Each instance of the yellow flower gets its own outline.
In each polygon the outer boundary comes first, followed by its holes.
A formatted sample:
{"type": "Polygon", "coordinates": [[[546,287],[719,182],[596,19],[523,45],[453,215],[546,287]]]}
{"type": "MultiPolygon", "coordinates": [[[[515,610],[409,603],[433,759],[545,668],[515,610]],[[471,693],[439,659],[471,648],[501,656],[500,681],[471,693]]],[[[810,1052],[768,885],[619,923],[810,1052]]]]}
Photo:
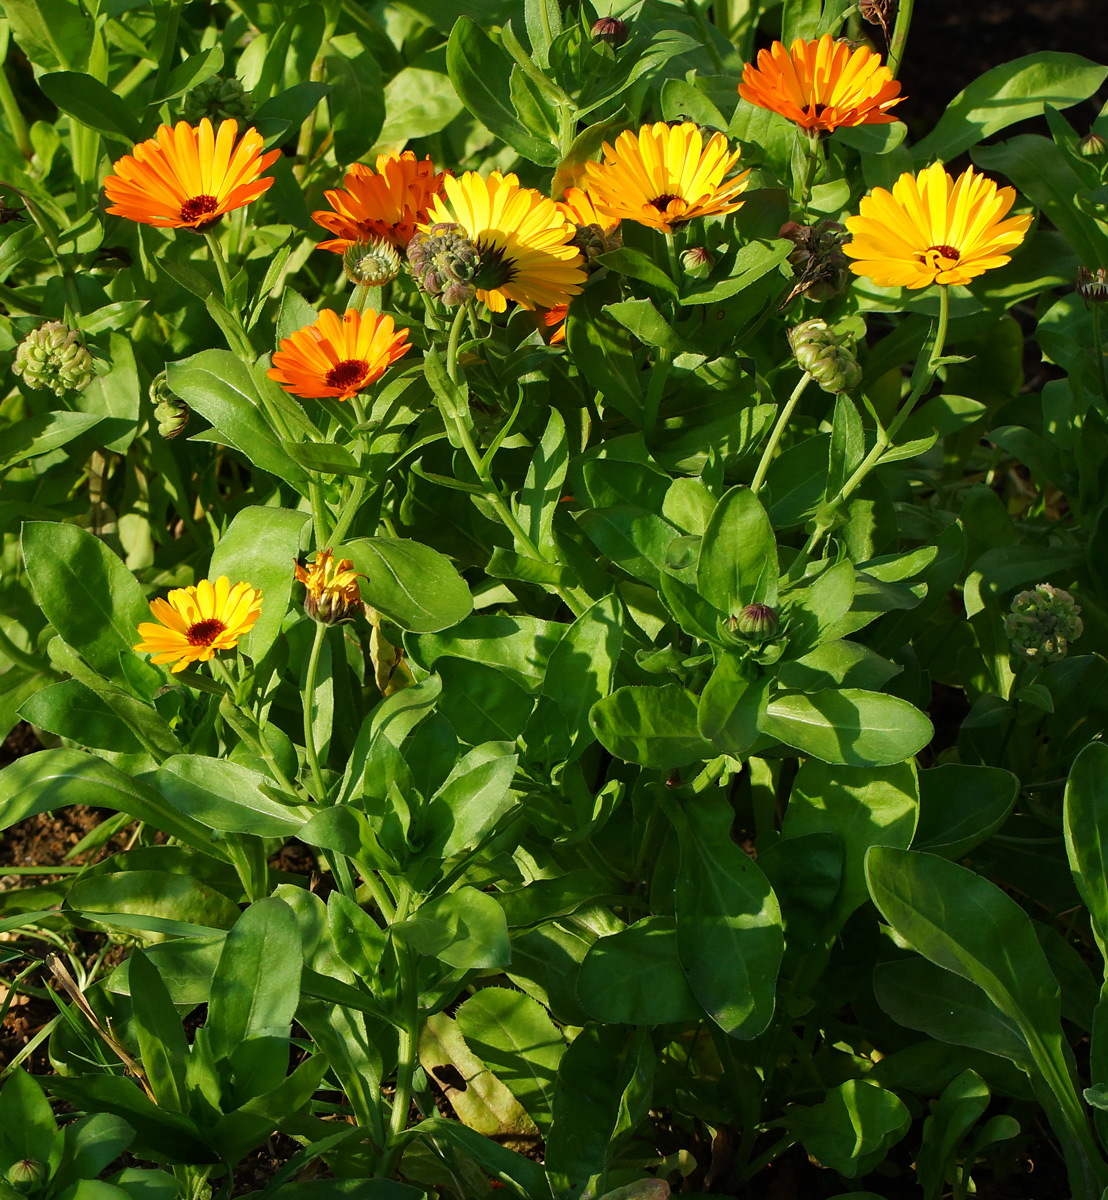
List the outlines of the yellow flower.
{"type": "Polygon", "coordinates": [[[817,40],[795,39],[788,51],[780,41],[758,52],[757,66],[747,63],[738,89],[740,96],[755,105],[778,113],[807,131],[823,132],[866,124],[890,123],[897,119],[886,111],[904,99],[890,69],[867,47],[852,48],[847,42],[835,41],[829,33],[817,40]]]}
{"type": "Polygon", "coordinates": [[[736,212],[742,205],[733,198],[745,191],[749,171],[724,180],[739,159],[739,151],[731,152],[724,134],[714,133],[705,146],[697,125],[687,122],[674,126],[661,122],[641,127],[637,135],[630,131],[621,132],[614,146],[604,143],[604,163],[586,162],[586,187],[599,213],[615,218],[632,220],[666,233],[695,217],[736,212]]]}
{"type": "Polygon", "coordinates": [[[360,314],[356,309],[348,309],[341,319],[332,310],[323,310],[314,324],[301,329],[281,341],[280,349],[272,355],[272,366],[266,373],[286,391],[303,398],[327,398],[348,399],[380,378],[388,367],[410,349],[407,329],[396,330],[391,316],[380,316],[371,308],[360,314]]]}
{"type": "Polygon", "coordinates": [[[210,661],[216,652],[234,648],[240,638],[250,631],[261,613],[262,593],[243,581],[231,586],[226,575],[213,581],[204,579],[194,586],[170,590],[166,599],[156,598],[149,605],[157,623],[142,623],[137,627],[142,641],[132,648],[138,652],[153,654],[152,662],[156,664],[174,663],[172,672],[177,673],[194,663],[210,661]]]}
{"type": "Polygon", "coordinates": [[[878,187],[860,201],[860,213],[845,220],[853,239],[841,248],[852,260],[850,271],[869,278],[878,286],[918,289],[937,283],[945,285],[964,284],[987,270],[1010,262],[1007,252],[1019,245],[1032,221],[1031,215],[1003,219],[1014,203],[1016,193],[1011,187],[998,189],[995,183],[968,168],[954,181],[939,163],[917,174],[903,173],[890,191],[878,187]]]}
{"type": "Polygon", "coordinates": [[[248,128],[236,145],[237,124],[234,119],[223,120],[216,134],[209,119],[203,118],[195,129],[183,120],[173,127],[162,125],[154,138],[135,145],[133,154],[119,158],[103,185],[112,206],[105,211],[141,223],[164,227],[203,229],[214,223],[222,214],[252,202],[274,183],[273,177],[259,178],[260,174],[281,156],[279,149],[261,155],[263,139],[256,129],[248,128]]]}
{"type": "Polygon", "coordinates": [[[354,616],[362,604],[357,580],[359,573],[355,571],[353,562],[347,558],[334,563],[332,550],[328,548],[317,552],[313,561],[305,566],[294,559],[295,579],[306,586],[305,609],[310,617],[324,624],[334,624],[354,616]]]}
{"type": "Polygon", "coordinates": [[[433,197],[427,224],[457,224],[478,249],[481,267],[475,279],[477,297],[495,312],[504,312],[510,299],[529,309],[555,307],[581,292],[586,279],[582,256],[572,242],[576,227],[560,213],[555,203],[534,189],[520,187],[517,176],[493,171],[486,180],[474,172],[466,172],[460,179],[448,176],[443,179],[444,196],[433,197]]]}
{"type": "Polygon", "coordinates": [[[336,236],[319,244],[318,248],[343,253],[354,243],[382,238],[400,250],[406,249],[419,224],[426,222],[429,200],[441,190],[442,174],[436,174],[430,158],[419,161],[411,150],[399,154],[386,154],[376,157],[376,172],[361,163],[354,164],[344,180],[344,188],[324,192],[325,198],[334,211],[321,210],[312,213],[312,220],[336,236]]]}

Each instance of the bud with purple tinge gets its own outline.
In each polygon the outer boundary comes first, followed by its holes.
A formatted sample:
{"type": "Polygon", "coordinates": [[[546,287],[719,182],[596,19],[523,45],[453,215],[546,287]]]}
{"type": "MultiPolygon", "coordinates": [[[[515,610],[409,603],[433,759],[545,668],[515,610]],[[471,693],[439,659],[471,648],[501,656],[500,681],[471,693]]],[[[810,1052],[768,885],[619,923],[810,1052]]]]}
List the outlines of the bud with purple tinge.
{"type": "Polygon", "coordinates": [[[1092,158],[1103,157],[1108,151],[1108,143],[1104,137],[1091,130],[1079,143],[1079,152],[1083,157],[1092,158]]]}
{"type": "Polygon", "coordinates": [[[591,34],[594,41],[603,43],[615,50],[625,44],[629,35],[626,23],[618,18],[609,16],[600,18],[592,25],[591,34]]]}
{"type": "Polygon", "coordinates": [[[766,604],[747,604],[736,613],[732,613],[728,623],[730,630],[752,641],[764,641],[770,639],[778,632],[779,620],[776,610],[766,604]]]}
{"type": "Polygon", "coordinates": [[[25,1158],[14,1163],[9,1169],[6,1175],[7,1182],[19,1195],[30,1196],[40,1190],[46,1180],[46,1170],[43,1164],[35,1159],[25,1158]]]}
{"type": "Polygon", "coordinates": [[[680,257],[681,266],[685,274],[694,279],[704,279],[709,275],[715,264],[715,256],[706,247],[696,246],[684,250],[680,257]]]}

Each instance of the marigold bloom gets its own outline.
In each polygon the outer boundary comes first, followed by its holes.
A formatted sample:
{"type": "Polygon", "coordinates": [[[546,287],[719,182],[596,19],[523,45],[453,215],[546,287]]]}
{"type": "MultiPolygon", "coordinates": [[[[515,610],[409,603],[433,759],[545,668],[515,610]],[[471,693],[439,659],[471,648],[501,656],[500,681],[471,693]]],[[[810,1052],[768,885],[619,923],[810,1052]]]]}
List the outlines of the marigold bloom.
{"type": "Polygon", "coordinates": [[[435,172],[430,158],[419,161],[411,150],[398,154],[384,154],[377,157],[375,171],[360,163],[354,164],[344,180],[344,189],[325,191],[324,196],[334,211],[321,210],[312,213],[312,220],[336,236],[319,244],[318,248],[343,253],[355,242],[383,238],[399,249],[405,250],[418,225],[427,222],[429,201],[440,192],[443,175],[435,172]]]}
{"type": "Polygon", "coordinates": [[[778,113],[807,131],[830,132],[839,127],[892,122],[897,118],[886,111],[904,99],[890,69],[882,64],[880,56],[863,46],[852,50],[848,43],[835,41],[829,33],[815,41],[795,40],[787,51],[780,41],[758,52],[757,66],[747,63],[738,90],[740,96],[755,105],[778,113]]]}
{"type": "Polygon", "coordinates": [[[306,586],[305,609],[312,618],[324,624],[335,624],[354,615],[361,606],[361,597],[357,581],[358,575],[351,560],[342,558],[335,564],[332,550],[328,548],[317,552],[313,561],[305,566],[294,559],[294,572],[296,580],[306,586]]]}
{"type": "Polygon", "coordinates": [[[303,398],[334,397],[345,401],[379,379],[388,367],[410,349],[407,329],[396,330],[391,316],[380,316],[371,308],[362,313],[349,308],[340,319],[332,310],[323,310],[314,324],[304,327],[281,341],[280,348],[272,356],[272,366],[266,373],[287,391],[303,398]]]}
{"type": "Polygon", "coordinates": [[[474,280],[477,297],[494,312],[504,312],[510,299],[528,309],[553,307],[580,293],[586,280],[582,256],[572,241],[576,227],[562,215],[555,203],[534,189],[520,187],[517,176],[493,171],[486,180],[474,172],[467,172],[459,179],[448,176],[443,180],[444,195],[432,199],[428,218],[429,224],[457,224],[477,246],[481,263],[474,280]]]}
{"type": "Polygon", "coordinates": [[[733,199],[747,187],[748,171],[724,180],[739,159],[739,151],[731,152],[725,135],[716,132],[705,145],[698,127],[689,121],[676,126],[662,122],[642,126],[637,134],[630,131],[621,132],[614,146],[604,143],[604,163],[586,162],[586,186],[597,212],[609,217],[633,220],[666,233],[694,217],[735,212],[743,205],[733,199]]]}
{"type": "Polygon", "coordinates": [[[544,323],[548,328],[557,327],[550,338],[549,344],[554,345],[564,342],[566,337],[566,329],[565,324],[568,313],[568,304],[554,306],[544,314],[544,323]]]}
{"type": "Polygon", "coordinates": [[[853,260],[849,269],[881,286],[917,289],[934,284],[964,284],[987,270],[1010,262],[1007,252],[1019,245],[1032,221],[1031,215],[1003,219],[1014,203],[1016,192],[1010,187],[998,189],[995,183],[969,168],[955,180],[937,163],[915,175],[903,173],[890,191],[878,187],[860,201],[859,214],[844,221],[853,238],[841,248],[853,260]]]}
{"type": "Polygon", "coordinates": [[[222,121],[217,134],[206,117],[194,128],[183,120],[172,127],[162,125],[154,138],[135,145],[133,155],[126,155],[113,164],[114,173],[104,180],[105,193],[113,205],[105,211],[141,223],[163,227],[202,229],[212,224],[223,214],[251,203],[274,183],[273,177],[259,178],[260,174],[281,156],[279,148],[262,155],[263,138],[254,128],[247,128],[236,145],[238,122],[232,118],[222,121]]]}
{"type": "Polygon", "coordinates": [[[156,598],[149,605],[157,623],[139,623],[138,630],[142,641],[133,647],[136,652],[154,654],[151,662],[157,664],[173,663],[172,672],[177,673],[197,662],[211,661],[217,651],[232,649],[252,628],[261,614],[262,593],[243,581],[232,586],[225,575],[213,581],[204,579],[194,586],[170,590],[166,599],[156,598]]]}

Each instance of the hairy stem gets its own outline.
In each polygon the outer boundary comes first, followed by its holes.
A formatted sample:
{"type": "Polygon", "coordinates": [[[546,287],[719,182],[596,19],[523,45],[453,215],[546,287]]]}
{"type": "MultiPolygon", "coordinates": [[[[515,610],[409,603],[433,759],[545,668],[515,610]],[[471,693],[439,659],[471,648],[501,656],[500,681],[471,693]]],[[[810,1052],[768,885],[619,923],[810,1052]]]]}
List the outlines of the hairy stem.
{"type": "Polygon", "coordinates": [[[751,485],[751,491],[756,495],[761,487],[785,428],[805,390],[813,378],[810,373],[805,372],[780,412],[769,439],[760,459],[756,473],[751,485]]]}

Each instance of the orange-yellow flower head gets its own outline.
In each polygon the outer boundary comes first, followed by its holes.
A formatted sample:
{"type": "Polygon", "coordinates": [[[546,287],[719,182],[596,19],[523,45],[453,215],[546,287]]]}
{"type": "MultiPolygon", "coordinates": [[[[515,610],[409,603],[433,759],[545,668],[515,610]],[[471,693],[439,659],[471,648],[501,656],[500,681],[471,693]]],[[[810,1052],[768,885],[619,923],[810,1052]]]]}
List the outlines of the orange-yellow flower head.
{"type": "Polygon", "coordinates": [[[477,248],[481,265],[474,279],[477,297],[495,312],[504,312],[510,299],[529,309],[553,307],[580,293],[586,280],[582,256],[572,241],[576,227],[561,214],[555,203],[534,189],[520,187],[517,176],[493,171],[486,180],[474,172],[467,172],[460,178],[444,177],[442,195],[432,198],[428,219],[430,224],[457,224],[477,248]]]}
{"type": "Polygon", "coordinates": [[[731,152],[723,133],[715,133],[705,145],[697,125],[687,122],[674,126],[660,122],[642,126],[636,134],[628,130],[619,135],[614,146],[604,143],[604,163],[586,162],[586,187],[598,213],[611,218],[632,220],[666,233],[695,217],[735,212],[743,203],[734,199],[746,189],[749,171],[724,179],[739,160],[739,151],[731,152]]]}
{"type": "Polygon", "coordinates": [[[852,50],[848,43],[835,41],[829,33],[815,41],[795,40],[787,51],[780,41],[758,52],[757,66],[747,63],[738,90],[741,97],[755,105],[778,113],[807,131],[830,132],[839,127],[892,122],[897,118],[887,110],[904,99],[890,69],[881,62],[880,56],[863,46],[852,50]]]}
{"type": "Polygon", "coordinates": [[[324,196],[334,211],[321,210],[312,213],[312,220],[336,236],[319,244],[319,248],[342,254],[357,241],[369,242],[381,237],[402,251],[406,248],[419,225],[427,221],[430,199],[441,191],[442,173],[436,174],[430,158],[419,161],[411,150],[398,154],[384,154],[377,157],[375,171],[360,163],[354,164],[344,180],[344,189],[325,191],[324,196]]]}
{"type": "Polygon", "coordinates": [[[388,367],[410,349],[407,329],[395,329],[392,318],[369,309],[362,313],[349,308],[341,318],[331,310],[323,310],[314,324],[304,327],[281,341],[280,348],[272,356],[272,366],[266,373],[288,392],[303,398],[335,398],[347,400],[379,379],[388,367]]]}
{"type": "Polygon", "coordinates": [[[362,607],[360,593],[357,581],[358,575],[351,560],[342,558],[335,564],[332,550],[328,548],[317,552],[313,561],[305,566],[294,559],[295,579],[306,586],[305,609],[310,617],[324,624],[335,624],[354,616],[362,607]]]}
{"type": "Polygon", "coordinates": [[[890,191],[878,187],[860,201],[860,213],[845,220],[853,239],[841,248],[852,260],[850,271],[869,278],[879,286],[918,289],[934,284],[965,284],[988,269],[1009,263],[1008,252],[1021,243],[1033,218],[1029,215],[1003,219],[1016,200],[1014,188],[998,188],[994,182],[975,173],[971,166],[954,181],[938,163],[915,175],[903,173],[890,191]]]}
{"type": "Polygon", "coordinates": [[[166,599],[156,598],[149,605],[157,623],[141,622],[137,628],[142,641],[133,647],[136,652],[153,654],[152,662],[156,664],[173,663],[172,672],[176,674],[194,663],[210,661],[216,652],[234,648],[240,638],[250,631],[261,613],[262,593],[242,581],[232,587],[226,575],[213,581],[204,579],[194,586],[170,590],[166,599]]]}
{"type": "Polygon", "coordinates": [[[221,215],[251,203],[274,183],[273,177],[259,177],[280,155],[280,149],[261,154],[263,139],[256,129],[248,128],[236,144],[237,122],[233,119],[224,120],[216,133],[206,117],[195,128],[182,120],[172,127],[162,125],[154,137],[135,146],[133,153],[116,161],[103,186],[112,206],[105,211],[141,223],[162,227],[202,229],[214,223],[221,215]]]}

